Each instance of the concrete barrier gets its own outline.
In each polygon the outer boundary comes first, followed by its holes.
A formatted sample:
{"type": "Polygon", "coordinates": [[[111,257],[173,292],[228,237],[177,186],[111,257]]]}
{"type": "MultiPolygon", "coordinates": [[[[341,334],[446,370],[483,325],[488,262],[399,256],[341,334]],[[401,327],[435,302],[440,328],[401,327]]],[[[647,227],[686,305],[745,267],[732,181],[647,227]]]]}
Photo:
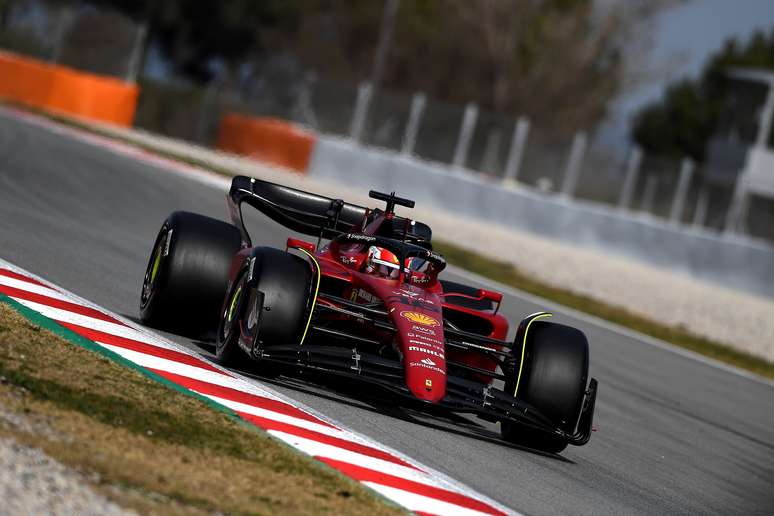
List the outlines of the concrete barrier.
{"type": "Polygon", "coordinates": [[[505,188],[498,182],[488,182],[475,175],[397,154],[358,146],[349,141],[320,136],[316,143],[308,172],[311,177],[366,189],[370,188],[386,192],[395,191],[400,195],[416,200],[418,204],[442,207],[455,213],[488,221],[509,228],[516,228],[592,249],[602,249],[729,287],[774,298],[774,246],[742,237],[724,237],[712,232],[685,228],[667,223],[650,216],[643,216],[594,203],[563,199],[557,195],[544,194],[525,188],[505,188]]]}
{"type": "Polygon", "coordinates": [[[221,122],[216,147],[220,150],[246,156],[303,173],[307,171],[315,141],[316,135],[289,122],[277,119],[252,117],[231,113],[224,116],[221,122]]]}
{"type": "Polygon", "coordinates": [[[134,84],[126,83],[117,79],[87,73],[6,52],[0,51],[0,97],[32,107],[55,113],[71,115],[81,118],[127,127],[132,125],[139,93],[139,88],[134,84]]]}

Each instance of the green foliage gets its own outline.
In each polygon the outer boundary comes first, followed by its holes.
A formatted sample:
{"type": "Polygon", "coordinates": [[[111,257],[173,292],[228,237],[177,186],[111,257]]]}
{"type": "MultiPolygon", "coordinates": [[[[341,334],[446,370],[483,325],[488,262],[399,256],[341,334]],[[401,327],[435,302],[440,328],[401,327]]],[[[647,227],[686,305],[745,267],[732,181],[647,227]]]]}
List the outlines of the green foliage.
{"type": "MultiPolygon", "coordinates": [[[[397,15],[381,86],[407,91],[423,91],[431,98],[458,104],[471,101],[496,112],[530,116],[534,122],[569,132],[592,125],[604,117],[607,105],[620,84],[622,66],[620,47],[635,22],[650,15],[660,3],[646,0],[632,0],[623,8],[610,8],[601,15],[592,0],[542,0],[526,2],[515,0],[403,0],[397,15]]],[[[353,84],[370,76],[385,4],[378,0],[237,0],[225,2],[194,0],[90,0],[95,4],[113,8],[148,24],[151,42],[159,47],[177,72],[201,83],[213,78],[209,65],[215,58],[226,65],[232,80],[246,63],[256,76],[271,76],[267,68],[273,57],[283,56],[298,70],[315,70],[319,76],[353,84]]]]}
{"type": "Polygon", "coordinates": [[[757,32],[744,44],[734,39],[727,41],[723,49],[713,56],[698,79],[681,81],[669,87],[661,100],[645,107],[636,116],[632,130],[632,137],[646,152],[677,157],[687,155],[698,161],[704,161],[707,142],[717,130],[728,101],[729,85],[726,72],[729,67],[744,67],[774,69],[774,30],[768,34],[757,32]]]}
{"type": "Polygon", "coordinates": [[[94,5],[112,8],[130,16],[139,22],[147,23],[150,41],[159,46],[178,72],[200,82],[205,82],[212,78],[208,68],[209,60],[219,58],[231,63],[239,62],[252,54],[259,54],[267,48],[266,36],[275,31],[292,31],[301,17],[300,1],[264,0],[230,0],[226,2],[218,2],[195,0],[166,0],[162,2],[151,0],[90,0],[94,5]]]}

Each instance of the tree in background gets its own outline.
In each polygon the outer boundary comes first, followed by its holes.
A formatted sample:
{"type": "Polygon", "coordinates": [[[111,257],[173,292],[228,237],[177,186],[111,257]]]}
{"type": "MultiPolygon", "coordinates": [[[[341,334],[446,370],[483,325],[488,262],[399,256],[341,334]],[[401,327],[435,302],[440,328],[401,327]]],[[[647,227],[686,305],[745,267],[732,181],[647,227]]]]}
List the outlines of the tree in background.
{"type": "MultiPolygon", "coordinates": [[[[405,0],[401,3],[382,83],[385,88],[424,92],[432,98],[457,104],[473,101],[485,108],[511,115],[526,114],[536,121],[568,132],[591,127],[604,117],[608,103],[619,90],[623,71],[622,50],[637,26],[671,0],[635,0],[602,8],[592,0],[405,0]]],[[[198,0],[93,0],[89,3],[112,7],[148,24],[150,42],[159,47],[176,72],[203,84],[214,78],[213,63],[219,63],[230,80],[247,68],[255,78],[267,74],[279,55],[283,57],[282,65],[302,71],[314,70],[319,76],[352,82],[369,78],[383,10],[383,2],[355,0],[237,0],[226,2],[210,2],[198,0]]]]}
{"type": "Polygon", "coordinates": [[[272,0],[240,0],[218,1],[184,0],[91,0],[81,3],[112,8],[130,16],[138,22],[147,24],[149,44],[157,46],[175,73],[198,83],[206,83],[214,78],[213,61],[219,61],[228,68],[235,69],[244,61],[266,53],[272,45],[271,40],[275,32],[293,32],[303,12],[292,1],[272,0]]]}
{"type": "MultiPolygon", "coordinates": [[[[473,101],[483,108],[508,116],[527,115],[537,124],[568,134],[580,129],[590,129],[605,116],[608,104],[623,85],[623,50],[634,34],[653,13],[676,0],[630,0],[618,3],[588,0],[402,0],[380,86],[405,92],[422,91],[431,99],[459,105],[473,101]]],[[[147,47],[155,50],[175,77],[203,86],[214,80],[228,89],[236,89],[245,97],[264,95],[266,84],[290,97],[309,71],[321,77],[352,85],[370,78],[384,7],[383,0],[232,0],[219,2],[196,0],[0,0],[0,14],[7,13],[9,4],[72,9],[82,14],[104,9],[116,10],[147,27],[147,47]]],[[[69,55],[80,56],[79,47],[93,53],[89,37],[76,37],[69,55]]],[[[91,25],[95,33],[106,29],[91,25]]]]}
{"type": "MultiPolygon", "coordinates": [[[[568,133],[592,127],[605,116],[608,104],[622,85],[623,49],[638,28],[657,11],[672,2],[668,0],[653,1],[635,0],[603,9],[593,0],[415,0],[401,2],[394,40],[383,79],[386,88],[425,92],[432,98],[457,104],[471,101],[486,109],[515,116],[526,115],[540,123],[568,133]]],[[[316,4],[320,8],[308,8],[296,39],[291,42],[294,51],[308,67],[315,67],[320,74],[360,80],[368,78],[381,14],[381,3],[350,0],[327,2],[318,0],[304,5],[316,4]]]]}
{"type": "Polygon", "coordinates": [[[726,42],[723,48],[711,58],[698,79],[681,81],[669,87],[661,100],[645,107],[636,115],[632,129],[633,139],[648,153],[677,157],[688,156],[699,162],[704,161],[708,141],[718,129],[729,98],[729,84],[725,73],[730,66],[774,69],[774,30],[767,34],[757,32],[745,44],[733,39],[726,42]]]}

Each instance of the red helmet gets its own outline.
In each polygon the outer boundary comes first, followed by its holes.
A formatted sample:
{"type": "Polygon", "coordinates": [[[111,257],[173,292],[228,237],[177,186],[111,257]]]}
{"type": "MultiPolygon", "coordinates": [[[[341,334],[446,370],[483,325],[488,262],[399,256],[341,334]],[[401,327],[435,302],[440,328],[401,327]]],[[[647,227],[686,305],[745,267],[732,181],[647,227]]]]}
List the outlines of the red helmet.
{"type": "Polygon", "coordinates": [[[382,277],[393,279],[397,279],[400,274],[400,262],[397,256],[387,249],[374,246],[369,248],[365,271],[369,273],[376,274],[382,277]]]}

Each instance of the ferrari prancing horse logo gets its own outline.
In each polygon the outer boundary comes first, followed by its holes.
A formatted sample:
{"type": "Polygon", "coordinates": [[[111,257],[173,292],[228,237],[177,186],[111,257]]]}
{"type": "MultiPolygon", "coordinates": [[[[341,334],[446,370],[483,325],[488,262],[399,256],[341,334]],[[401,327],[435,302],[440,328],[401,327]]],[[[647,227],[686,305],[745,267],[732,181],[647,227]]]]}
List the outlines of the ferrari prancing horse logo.
{"type": "Polygon", "coordinates": [[[410,311],[403,311],[399,314],[403,317],[415,323],[423,325],[433,327],[441,324],[434,318],[424,314],[416,312],[410,311]]]}

